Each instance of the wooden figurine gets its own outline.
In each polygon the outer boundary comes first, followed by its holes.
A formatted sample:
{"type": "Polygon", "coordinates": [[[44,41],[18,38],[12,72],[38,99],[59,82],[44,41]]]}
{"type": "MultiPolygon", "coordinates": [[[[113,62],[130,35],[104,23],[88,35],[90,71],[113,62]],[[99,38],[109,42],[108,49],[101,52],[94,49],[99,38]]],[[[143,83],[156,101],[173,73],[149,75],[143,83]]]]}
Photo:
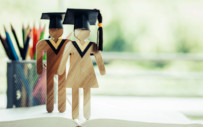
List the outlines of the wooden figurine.
{"type": "MultiPolygon", "coordinates": [[[[43,67],[43,53],[45,50],[47,57],[47,81],[46,88],[47,92],[46,97],[46,107],[48,112],[52,112],[54,107],[54,75],[57,75],[57,71],[62,55],[65,45],[70,41],[68,40],[62,39],[63,30],[62,23],[62,19],[65,13],[43,13],[41,19],[48,19],[50,20],[49,29],[50,39],[42,40],[37,43],[37,50],[36,48],[37,54],[37,73],[40,74],[42,73],[43,67]]],[[[65,80],[65,72],[64,70],[63,74],[59,75],[58,80],[58,108],[59,112],[64,112],[66,108],[66,90],[64,82],[65,80]]]]}
{"type": "Polygon", "coordinates": [[[79,88],[83,88],[84,92],[84,100],[83,108],[84,114],[83,114],[86,119],[90,119],[90,88],[98,88],[98,84],[90,55],[94,55],[101,75],[105,75],[105,69],[100,50],[102,50],[102,36],[101,19],[101,15],[99,10],[77,9],[67,9],[66,15],[64,20],[64,24],[74,24],[74,33],[75,37],[77,40],[67,44],[66,45],[58,70],[58,74],[61,75],[65,72],[66,68],[66,64],[69,56],[71,57],[70,64],[70,66],[67,78],[65,82],[67,88],[72,88],[72,118],[76,120],[79,116],[79,88]],[[90,35],[89,24],[91,25],[95,25],[96,21],[96,19],[100,19],[99,22],[99,35],[100,33],[99,40],[99,48],[96,43],[86,40],[89,36],[90,35]]]}

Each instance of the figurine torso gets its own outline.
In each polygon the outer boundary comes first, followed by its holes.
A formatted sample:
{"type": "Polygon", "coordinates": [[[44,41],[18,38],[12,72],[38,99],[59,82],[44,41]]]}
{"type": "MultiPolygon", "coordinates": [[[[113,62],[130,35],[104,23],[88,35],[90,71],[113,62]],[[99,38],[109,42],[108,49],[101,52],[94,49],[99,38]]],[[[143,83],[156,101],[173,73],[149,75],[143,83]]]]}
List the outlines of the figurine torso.
{"type": "Polygon", "coordinates": [[[47,59],[47,73],[50,73],[54,75],[55,74],[57,74],[57,71],[60,61],[61,60],[65,45],[70,41],[68,40],[62,39],[61,42],[57,42],[55,46],[54,44],[49,41],[51,40],[44,40],[41,42],[39,43],[41,43],[39,47],[40,47],[41,50],[46,51],[47,59]]]}
{"type": "Polygon", "coordinates": [[[87,45],[83,50],[79,47],[77,43],[73,41],[71,45],[71,54],[70,67],[67,78],[66,82],[67,86],[67,87],[71,87],[86,88],[84,87],[97,88],[98,86],[98,84],[94,70],[92,61],[90,55],[92,52],[95,45],[94,43],[90,42],[87,45]]]}

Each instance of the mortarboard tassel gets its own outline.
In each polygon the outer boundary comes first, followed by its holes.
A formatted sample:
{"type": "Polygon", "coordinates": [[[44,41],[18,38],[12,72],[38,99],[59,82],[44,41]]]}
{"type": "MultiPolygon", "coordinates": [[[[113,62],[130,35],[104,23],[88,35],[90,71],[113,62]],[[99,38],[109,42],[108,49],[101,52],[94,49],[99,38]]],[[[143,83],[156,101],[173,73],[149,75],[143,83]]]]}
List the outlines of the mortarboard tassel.
{"type": "Polygon", "coordinates": [[[102,20],[102,16],[100,12],[100,10],[98,10],[98,14],[99,12],[98,17],[98,23],[99,21],[98,25],[99,29],[98,27],[98,40],[97,41],[98,45],[98,49],[101,51],[103,51],[103,33],[102,20]]]}

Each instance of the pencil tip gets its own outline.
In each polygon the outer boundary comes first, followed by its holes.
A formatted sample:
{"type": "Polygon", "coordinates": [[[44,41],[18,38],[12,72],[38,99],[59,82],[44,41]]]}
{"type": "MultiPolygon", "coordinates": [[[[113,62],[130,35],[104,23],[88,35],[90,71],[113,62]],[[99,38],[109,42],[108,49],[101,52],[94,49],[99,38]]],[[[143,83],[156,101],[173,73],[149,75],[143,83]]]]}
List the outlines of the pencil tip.
{"type": "Polygon", "coordinates": [[[6,33],[7,31],[5,25],[3,26],[5,31],[6,33]]]}
{"type": "Polygon", "coordinates": [[[30,32],[28,36],[31,37],[32,33],[30,29],[30,32]]]}
{"type": "Polygon", "coordinates": [[[13,30],[14,29],[12,23],[10,23],[11,29],[13,30]]]}

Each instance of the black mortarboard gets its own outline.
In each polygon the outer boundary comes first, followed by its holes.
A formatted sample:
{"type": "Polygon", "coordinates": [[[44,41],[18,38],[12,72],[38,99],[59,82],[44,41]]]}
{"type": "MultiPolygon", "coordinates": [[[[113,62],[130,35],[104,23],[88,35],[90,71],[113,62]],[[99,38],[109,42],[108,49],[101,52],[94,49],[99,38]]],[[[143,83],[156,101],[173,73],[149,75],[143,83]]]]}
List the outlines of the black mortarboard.
{"type": "Polygon", "coordinates": [[[62,23],[63,15],[65,15],[65,13],[63,12],[54,12],[52,13],[42,13],[41,19],[49,19],[50,20],[49,27],[50,28],[63,28],[62,23]]]}
{"type": "Polygon", "coordinates": [[[95,25],[96,21],[97,21],[98,11],[94,10],[86,9],[67,9],[66,15],[64,20],[63,24],[72,24],[74,25],[74,29],[80,28],[83,29],[88,29],[89,31],[89,25],[95,25]]]}
{"type": "Polygon", "coordinates": [[[98,48],[99,50],[103,50],[103,36],[102,21],[102,17],[100,11],[96,9],[67,9],[65,17],[63,24],[72,24],[74,25],[74,29],[84,29],[89,30],[89,25],[95,25],[97,20],[98,20],[99,24],[98,22],[99,29],[98,27],[98,37],[99,43],[98,41],[99,45],[98,48]]]}

